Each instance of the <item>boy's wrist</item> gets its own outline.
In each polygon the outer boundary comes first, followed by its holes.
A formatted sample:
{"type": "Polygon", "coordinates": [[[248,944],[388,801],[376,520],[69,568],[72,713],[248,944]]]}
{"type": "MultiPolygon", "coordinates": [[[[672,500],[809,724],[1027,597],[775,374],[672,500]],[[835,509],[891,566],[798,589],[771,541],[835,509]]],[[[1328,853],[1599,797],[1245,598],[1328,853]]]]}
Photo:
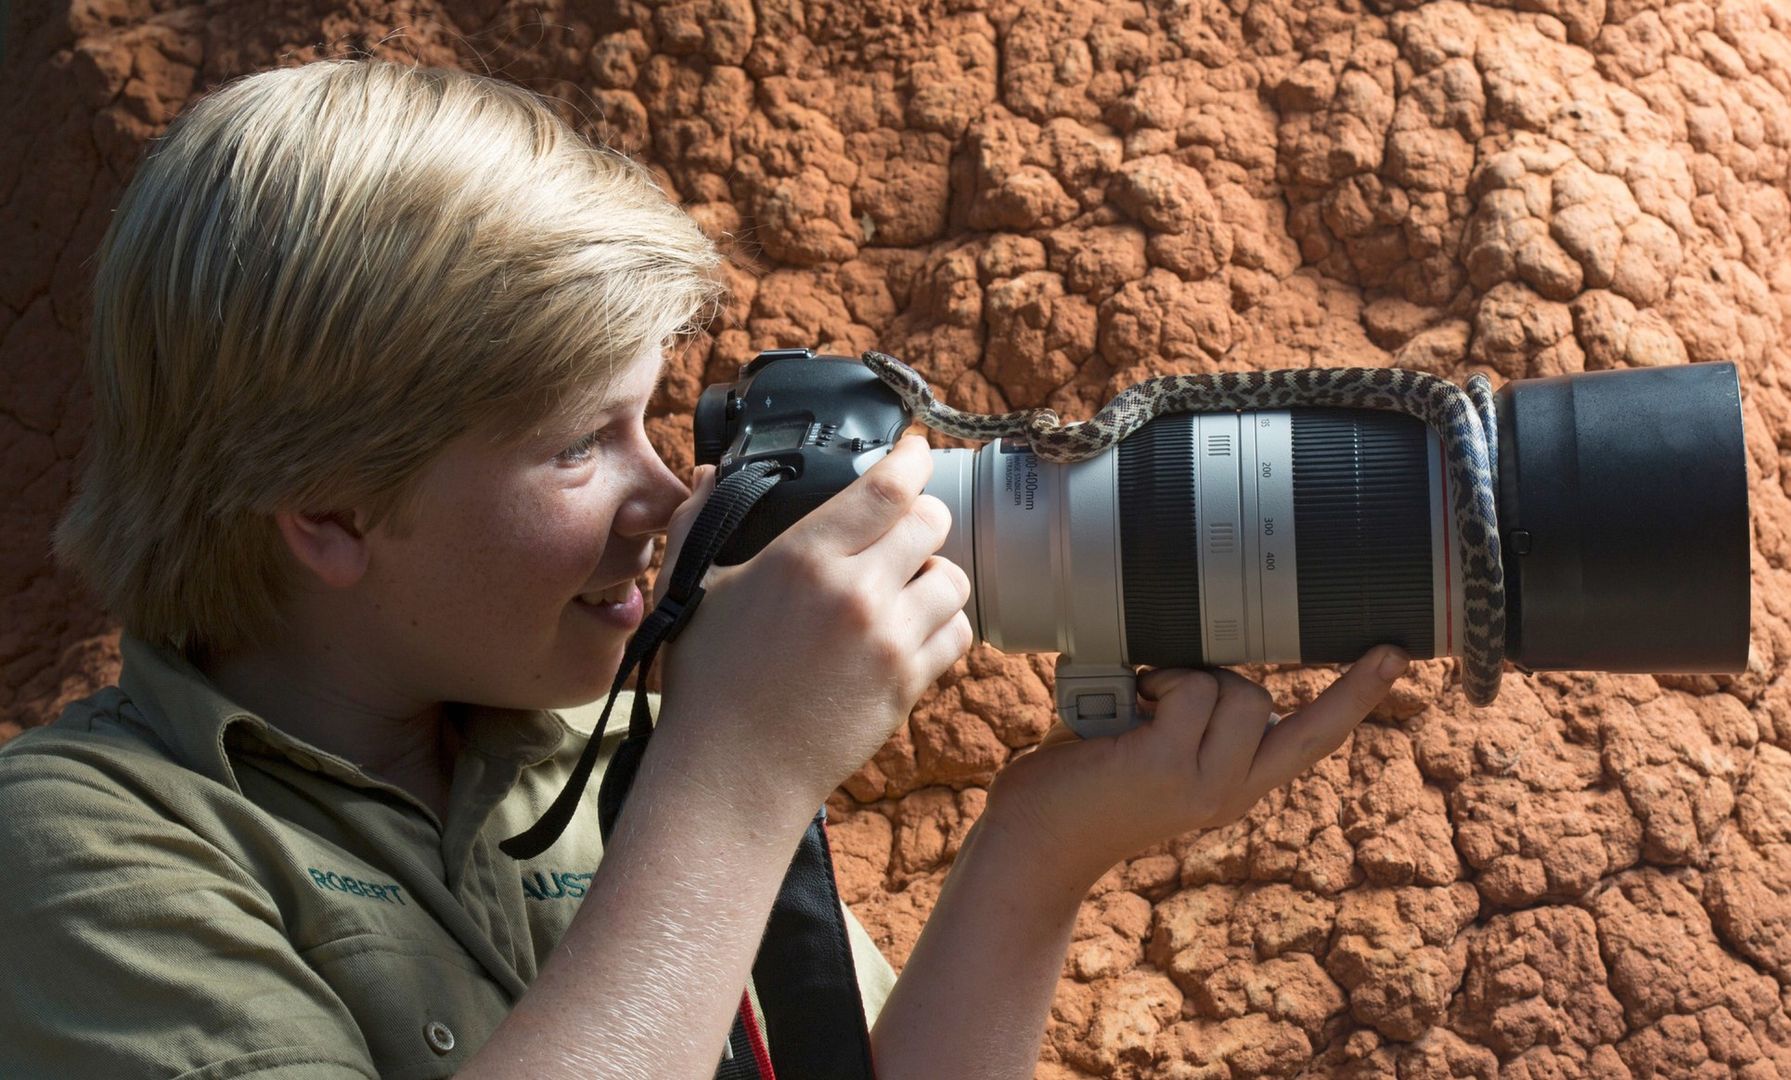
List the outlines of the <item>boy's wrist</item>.
{"type": "Polygon", "coordinates": [[[713,813],[725,814],[750,835],[762,832],[778,836],[805,828],[828,794],[812,794],[810,785],[785,761],[766,761],[751,748],[735,745],[721,726],[727,718],[683,716],[662,706],[652,741],[642,765],[641,780],[654,773],[653,786],[661,790],[676,790],[679,801],[701,804],[713,813]]]}
{"type": "Polygon", "coordinates": [[[977,858],[999,861],[1007,871],[1028,881],[1031,887],[1062,898],[1072,896],[1079,902],[1112,865],[1087,853],[1074,849],[1012,803],[1002,799],[993,789],[984,812],[978,820],[967,848],[975,846],[977,858]]]}

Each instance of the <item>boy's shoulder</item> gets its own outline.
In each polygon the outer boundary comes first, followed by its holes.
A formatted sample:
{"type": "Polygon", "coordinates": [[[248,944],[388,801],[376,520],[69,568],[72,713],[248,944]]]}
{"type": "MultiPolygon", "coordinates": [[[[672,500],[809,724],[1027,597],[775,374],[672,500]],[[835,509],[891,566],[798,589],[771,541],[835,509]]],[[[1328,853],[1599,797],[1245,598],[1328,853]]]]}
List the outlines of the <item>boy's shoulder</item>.
{"type": "MultiPolygon", "coordinates": [[[[144,713],[121,686],[111,685],[66,705],[54,722],[26,730],[0,746],[0,808],[16,801],[28,786],[36,798],[38,783],[49,780],[77,782],[141,796],[154,792],[159,800],[191,787],[205,775],[144,713]]],[[[558,791],[554,781],[570,773],[601,719],[605,699],[551,711],[564,726],[567,736],[550,758],[529,771],[534,785],[558,791]]],[[[597,781],[617,746],[626,736],[635,694],[626,691],[619,695],[604,731],[597,781]]],[[[657,692],[646,695],[650,713],[656,720],[660,702],[657,692]]],[[[12,813],[0,812],[0,818],[19,819],[12,813]]]]}
{"type": "Polygon", "coordinates": [[[0,798],[27,777],[53,770],[56,774],[115,784],[149,780],[186,771],[120,686],[112,685],[66,705],[55,720],[44,726],[28,729],[0,746],[0,798]]]}
{"type": "MultiPolygon", "coordinates": [[[[72,781],[91,788],[88,798],[103,792],[166,816],[177,808],[241,793],[230,762],[232,747],[253,737],[261,722],[225,699],[190,664],[169,649],[150,645],[125,634],[120,643],[123,665],[116,683],[67,704],[52,723],[25,731],[0,747],[0,799],[10,806],[26,796],[45,798],[44,783],[72,781]]],[[[58,792],[57,797],[80,798],[72,792],[58,792]]]]}
{"type": "MultiPolygon", "coordinates": [[[[0,849],[8,852],[15,870],[46,888],[69,864],[58,852],[79,851],[114,868],[159,845],[203,858],[233,850],[230,807],[242,801],[232,789],[198,776],[150,726],[128,696],[114,685],[67,705],[53,723],[23,732],[0,747],[0,849]]],[[[0,888],[0,906],[15,910],[17,897],[0,888]]]]}

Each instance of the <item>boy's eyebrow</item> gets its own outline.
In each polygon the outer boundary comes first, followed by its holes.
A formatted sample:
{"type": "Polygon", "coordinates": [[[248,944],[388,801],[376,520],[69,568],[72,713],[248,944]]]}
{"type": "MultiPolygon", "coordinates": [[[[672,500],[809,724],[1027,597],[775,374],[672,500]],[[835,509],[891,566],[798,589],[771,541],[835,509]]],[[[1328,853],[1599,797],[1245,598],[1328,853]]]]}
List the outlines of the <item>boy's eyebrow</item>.
{"type": "MultiPolygon", "coordinates": [[[[637,399],[631,396],[620,396],[613,393],[608,393],[592,401],[588,409],[580,410],[578,415],[583,423],[594,423],[597,417],[620,409],[632,407],[637,404],[637,399]]],[[[654,398],[665,385],[669,372],[669,363],[662,362],[653,383],[643,398],[638,399],[638,403],[643,407],[654,398]]]]}
{"type": "MultiPolygon", "coordinates": [[[[601,417],[621,409],[634,407],[637,400],[607,392],[603,396],[595,397],[584,407],[570,408],[563,405],[554,415],[536,422],[528,436],[529,440],[554,441],[577,437],[595,429],[601,417]]],[[[662,356],[655,378],[644,399],[639,402],[642,409],[664,387],[670,372],[670,361],[662,356]]]]}
{"type": "Polygon", "coordinates": [[[607,397],[600,402],[600,410],[605,412],[624,407],[632,407],[638,403],[643,407],[655,397],[665,385],[668,365],[662,363],[653,383],[648,389],[645,395],[637,399],[633,396],[623,397],[607,397]]]}

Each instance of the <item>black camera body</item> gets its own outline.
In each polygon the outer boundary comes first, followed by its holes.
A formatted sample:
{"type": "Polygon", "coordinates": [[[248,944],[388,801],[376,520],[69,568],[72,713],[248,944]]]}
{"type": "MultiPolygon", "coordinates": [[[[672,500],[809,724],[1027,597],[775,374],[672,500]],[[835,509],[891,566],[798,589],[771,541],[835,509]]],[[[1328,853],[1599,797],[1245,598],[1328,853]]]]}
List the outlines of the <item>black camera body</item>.
{"type": "Polygon", "coordinates": [[[722,549],[716,564],[733,565],[746,561],[788,527],[852,483],[899,438],[913,420],[902,399],[856,358],[817,354],[807,347],[764,350],[743,368],[737,382],[707,386],[698,401],[694,426],[697,465],[716,465],[721,479],[753,462],[773,461],[790,470],[789,476],[762,499],[722,549]]]}

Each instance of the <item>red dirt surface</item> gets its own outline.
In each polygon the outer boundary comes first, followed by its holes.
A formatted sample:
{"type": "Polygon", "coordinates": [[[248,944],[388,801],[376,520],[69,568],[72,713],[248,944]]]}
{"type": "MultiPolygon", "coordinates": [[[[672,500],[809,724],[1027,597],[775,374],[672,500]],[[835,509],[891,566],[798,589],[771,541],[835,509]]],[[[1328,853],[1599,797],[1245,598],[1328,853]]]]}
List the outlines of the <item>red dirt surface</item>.
{"type": "MultiPolygon", "coordinates": [[[[1753,511],[1753,639],[1747,671],[1734,677],[1510,676],[1495,707],[1470,711],[1445,662],[1425,663],[1341,751],[1235,824],[1140,854],[1103,879],[1083,909],[1043,1048],[1039,1077],[1791,1077],[1791,541],[1791,367],[1784,336],[1791,307],[1791,11],[1783,3],[1520,0],[1497,4],[1243,0],[1173,3],[723,0],[590,6],[479,0],[358,5],[18,0],[6,35],[0,156],[0,504],[0,739],[116,675],[115,630],[46,551],[89,420],[80,367],[91,254],[142,145],[203,89],[251,70],[359,49],[494,72],[556,97],[587,130],[638,153],[734,254],[733,299],[714,336],[684,358],[651,422],[665,458],[687,471],[696,394],[763,346],[880,347],[914,362],[965,409],[1048,406],[1080,419],[1133,380],[1173,370],[1379,363],[1505,379],[1615,367],[1726,360],[1741,366],[1753,511]]],[[[899,966],[995,771],[1044,733],[1050,661],[977,649],[833,801],[843,890],[899,966]]],[[[1326,671],[1256,671],[1288,709],[1329,681],[1326,671]]]]}

